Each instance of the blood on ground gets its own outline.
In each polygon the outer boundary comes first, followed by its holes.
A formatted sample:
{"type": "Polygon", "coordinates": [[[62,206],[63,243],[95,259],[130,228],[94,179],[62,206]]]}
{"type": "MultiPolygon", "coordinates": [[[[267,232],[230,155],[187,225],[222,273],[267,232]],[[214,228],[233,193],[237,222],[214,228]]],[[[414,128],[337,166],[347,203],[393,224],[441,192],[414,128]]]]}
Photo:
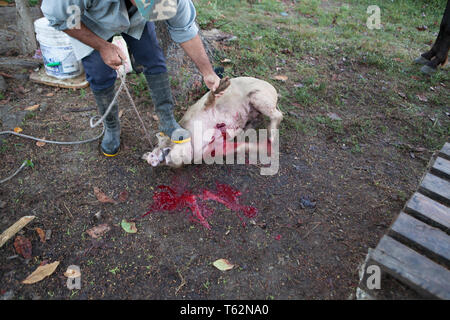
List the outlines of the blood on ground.
{"type": "Polygon", "coordinates": [[[206,219],[212,215],[214,211],[206,205],[205,201],[215,201],[222,204],[234,212],[242,222],[244,226],[246,225],[241,214],[248,218],[255,218],[259,211],[254,207],[239,204],[241,192],[225,184],[216,183],[216,190],[210,190],[204,189],[198,194],[194,194],[188,190],[175,190],[175,188],[163,185],[158,186],[159,190],[154,192],[153,197],[153,203],[149,206],[149,211],[144,214],[143,217],[151,213],[163,211],[167,211],[171,213],[182,211],[188,212],[190,221],[199,223],[208,229],[212,228],[206,219]]]}

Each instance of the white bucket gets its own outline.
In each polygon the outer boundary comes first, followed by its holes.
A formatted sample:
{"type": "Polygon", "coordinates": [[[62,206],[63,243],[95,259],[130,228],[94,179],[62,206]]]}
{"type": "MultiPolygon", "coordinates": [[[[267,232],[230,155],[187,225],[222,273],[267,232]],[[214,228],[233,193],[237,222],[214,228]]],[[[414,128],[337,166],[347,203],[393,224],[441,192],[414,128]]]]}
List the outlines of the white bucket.
{"type": "Polygon", "coordinates": [[[83,72],[81,61],[77,61],[69,36],[63,32],[55,29],[49,25],[49,21],[44,17],[34,21],[36,37],[40,45],[45,67],[46,73],[50,76],[60,79],[66,79],[73,78],[79,75],[83,72]]]}

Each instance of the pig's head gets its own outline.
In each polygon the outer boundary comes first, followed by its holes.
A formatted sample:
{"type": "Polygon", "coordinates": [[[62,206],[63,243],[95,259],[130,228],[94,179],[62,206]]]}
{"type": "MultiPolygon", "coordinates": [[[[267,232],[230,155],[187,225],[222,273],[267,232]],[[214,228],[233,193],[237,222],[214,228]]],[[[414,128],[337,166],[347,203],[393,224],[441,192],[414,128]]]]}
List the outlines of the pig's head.
{"type": "Polygon", "coordinates": [[[191,142],[189,141],[182,143],[175,143],[171,141],[169,137],[157,134],[158,141],[158,145],[153,151],[145,153],[141,158],[145,160],[154,167],[161,165],[167,165],[171,167],[180,167],[184,164],[189,164],[192,160],[192,154],[193,154],[191,142]]]}

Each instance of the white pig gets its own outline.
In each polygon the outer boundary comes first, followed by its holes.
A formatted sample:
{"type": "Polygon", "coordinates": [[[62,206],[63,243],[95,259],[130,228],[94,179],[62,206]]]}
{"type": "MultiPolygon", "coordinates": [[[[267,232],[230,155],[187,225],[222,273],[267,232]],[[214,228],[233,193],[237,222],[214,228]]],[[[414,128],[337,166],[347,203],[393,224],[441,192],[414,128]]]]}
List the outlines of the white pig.
{"type": "Polygon", "coordinates": [[[273,142],[274,136],[272,130],[276,130],[284,117],[277,107],[277,91],[272,85],[265,81],[250,77],[240,77],[229,80],[229,87],[224,91],[222,97],[216,98],[212,107],[206,107],[209,91],[200,100],[190,107],[179,122],[180,125],[191,133],[191,141],[179,144],[174,143],[166,136],[157,135],[158,139],[158,146],[151,152],[146,153],[141,157],[154,167],[163,164],[173,167],[179,167],[184,164],[195,163],[201,163],[203,158],[210,155],[217,146],[223,146],[222,156],[229,152],[250,151],[256,151],[260,147],[258,143],[246,142],[238,144],[231,142],[235,137],[246,129],[246,125],[260,114],[267,116],[271,120],[268,127],[269,141],[273,142]]]}

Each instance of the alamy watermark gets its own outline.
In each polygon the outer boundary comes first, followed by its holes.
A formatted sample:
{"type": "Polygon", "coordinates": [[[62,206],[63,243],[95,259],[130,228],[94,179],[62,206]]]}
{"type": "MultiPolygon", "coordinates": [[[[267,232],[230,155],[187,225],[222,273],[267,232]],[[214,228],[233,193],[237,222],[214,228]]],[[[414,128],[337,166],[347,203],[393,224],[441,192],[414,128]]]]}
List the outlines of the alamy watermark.
{"type": "Polygon", "coordinates": [[[371,14],[370,15],[367,19],[366,24],[367,28],[371,30],[376,29],[381,29],[381,10],[379,6],[375,5],[369,5],[367,9],[367,14],[371,14]]]}

